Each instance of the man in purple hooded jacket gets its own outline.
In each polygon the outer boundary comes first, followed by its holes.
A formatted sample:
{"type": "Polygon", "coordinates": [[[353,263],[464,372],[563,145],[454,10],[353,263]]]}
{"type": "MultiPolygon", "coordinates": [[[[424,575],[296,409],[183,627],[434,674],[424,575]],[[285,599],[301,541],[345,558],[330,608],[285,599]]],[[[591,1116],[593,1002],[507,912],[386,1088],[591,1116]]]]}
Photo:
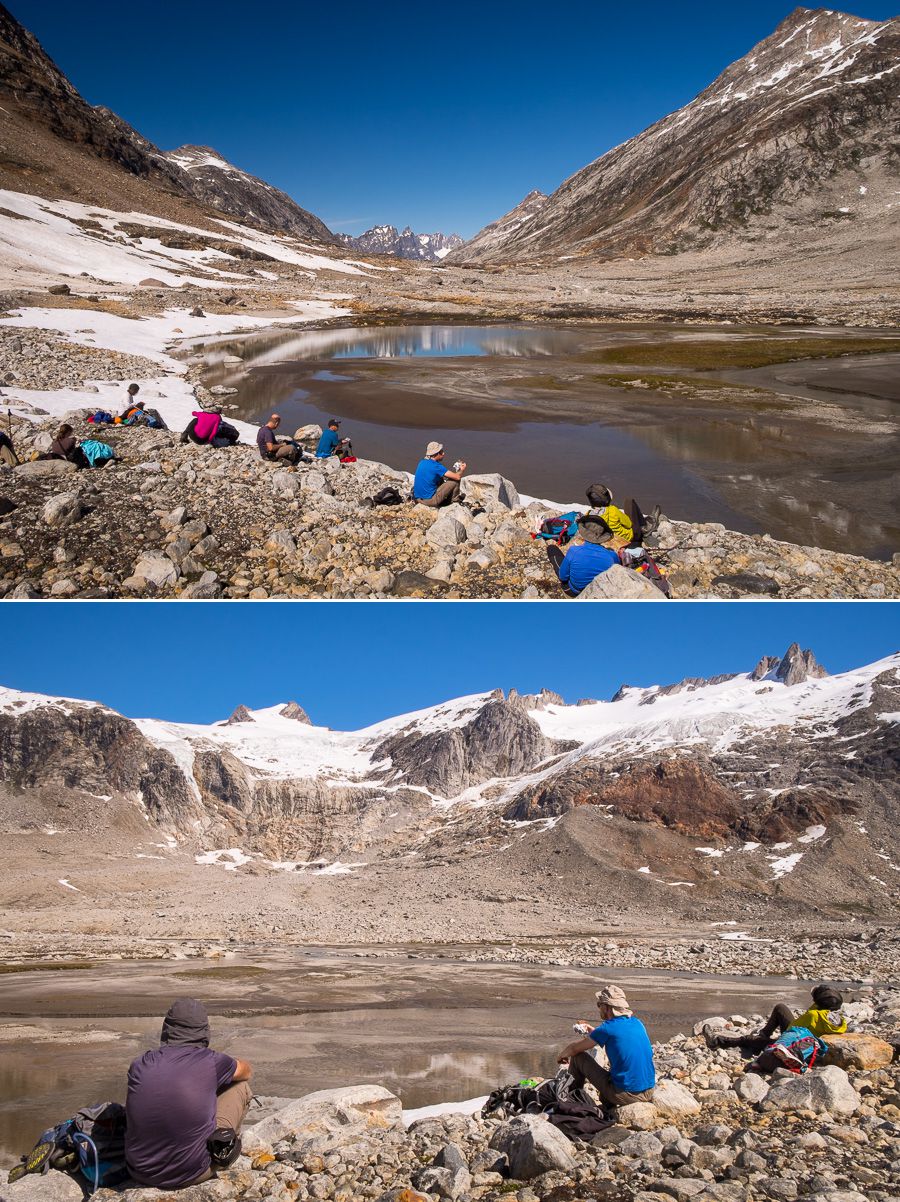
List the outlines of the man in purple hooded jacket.
{"type": "Polygon", "coordinates": [[[165,1190],[179,1189],[213,1177],[213,1167],[208,1140],[222,1128],[236,1139],[253,1094],[248,1083],[253,1070],[249,1063],[209,1049],[209,1021],[204,1005],[193,999],[179,999],[172,1004],[163,1022],[159,1047],[133,1060],[128,1073],[126,1159],[130,1175],[139,1184],[165,1190]]]}

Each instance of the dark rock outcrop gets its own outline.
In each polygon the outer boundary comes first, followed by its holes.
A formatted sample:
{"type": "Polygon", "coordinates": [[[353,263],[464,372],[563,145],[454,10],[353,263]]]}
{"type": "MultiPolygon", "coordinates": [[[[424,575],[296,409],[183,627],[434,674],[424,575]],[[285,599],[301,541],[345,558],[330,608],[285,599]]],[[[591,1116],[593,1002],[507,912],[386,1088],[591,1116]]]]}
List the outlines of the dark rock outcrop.
{"type": "Polygon", "coordinates": [[[223,725],[232,725],[250,722],[254,720],[250,710],[242,704],[237,706],[228,719],[224,721],[223,725]]]}
{"type": "Polygon", "coordinates": [[[787,685],[794,685],[803,683],[808,679],[823,678],[828,675],[827,671],[818,663],[812,651],[808,650],[801,650],[797,643],[793,643],[782,658],[774,672],[775,678],[787,685]]]}
{"type": "Polygon", "coordinates": [[[291,701],[284,706],[279,712],[280,716],[306,724],[311,726],[311,721],[305,710],[295,701],[291,701]]]}

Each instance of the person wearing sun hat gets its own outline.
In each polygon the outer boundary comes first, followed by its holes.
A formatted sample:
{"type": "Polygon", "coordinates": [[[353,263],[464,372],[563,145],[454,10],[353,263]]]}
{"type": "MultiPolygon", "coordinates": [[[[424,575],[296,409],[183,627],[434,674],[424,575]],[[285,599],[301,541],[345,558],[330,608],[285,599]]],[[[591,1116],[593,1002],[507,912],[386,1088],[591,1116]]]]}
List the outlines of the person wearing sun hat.
{"type": "Polygon", "coordinates": [[[624,991],[616,985],[607,985],[595,994],[602,1022],[591,1029],[589,1023],[578,1024],[586,1029],[584,1037],[571,1043],[562,1049],[558,1056],[558,1063],[568,1063],[574,1086],[581,1089],[587,1080],[596,1088],[605,1111],[640,1101],[651,1101],[656,1081],[652,1046],[643,1023],[633,1014],[624,991]],[[596,1047],[604,1048],[609,1062],[609,1069],[600,1065],[589,1053],[596,1047]]]}
{"type": "Polygon", "coordinates": [[[417,465],[412,492],[413,499],[419,503],[432,507],[438,507],[461,500],[460,481],[467,465],[464,461],[455,464],[453,470],[446,468],[442,461],[444,454],[444,445],[436,441],[430,441],[426,447],[425,456],[417,465]]]}
{"type": "Polygon", "coordinates": [[[618,552],[613,548],[614,535],[605,520],[593,514],[584,514],[578,521],[576,534],[565,553],[554,543],[547,543],[548,557],[567,595],[574,597],[583,591],[592,580],[612,566],[620,563],[618,552]]]}

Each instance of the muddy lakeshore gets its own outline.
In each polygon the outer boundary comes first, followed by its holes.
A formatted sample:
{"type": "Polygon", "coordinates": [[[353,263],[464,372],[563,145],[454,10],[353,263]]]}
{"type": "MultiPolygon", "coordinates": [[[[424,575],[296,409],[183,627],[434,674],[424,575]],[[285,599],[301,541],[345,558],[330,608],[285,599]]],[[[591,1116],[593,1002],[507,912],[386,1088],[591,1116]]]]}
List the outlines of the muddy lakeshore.
{"type": "Polygon", "coordinates": [[[470,964],[442,958],[409,960],[405,954],[316,950],[273,956],[240,955],[224,964],[172,962],[114,963],[52,971],[33,970],[0,974],[0,1165],[11,1165],[43,1130],[82,1104],[106,1098],[124,1100],[125,1076],[130,1059],[157,1042],[161,1015],[176,996],[197,996],[209,1004],[215,1047],[253,1061],[255,1090],[263,1095],[296,1096],[318,1089],[363,1082],[383,1083],[409,1107],[474,1097],[525,1075],[552,1073],[556,1049],[570,1037],[572,1022],[591,1017],[598,980],[613,979],[623,987],[656,1041],[690,1029],[699,1016],[768,1011],[777,999],[800,1004],[809,988],[796,980],[636,970],[585,970],[554,965],[470,964]]]}
{"type": "Polygon", "coordinates": [[[745,533],[767,533],[786,541],[888,559],[900,544],[895,467],[899,450],[896,420],[900,341],[888,331],[856,332],[821,328],[695,327],[666,324],[461,325],[411,324],[261,333],[220,343],[206,353],[210,386],[238,390],[227,399],[236,416],[261,423],[277,409],[285,431],[340,415],[357,454],[411,470],[431,437],[446,443],[448,463],[463,457],[472,471],[500,471],[527,494],[567,502],[580,501],[586,482],[603,480],[619,498],[635,495],[647,510],[653,503],[690,521],[718,522],[745,533]],[[794,348],[805,359],[778,364],[794,348]],[[868,517],[862,525],[853,517],[863,509],[868,517]],[[741,370],[756,358],[763,366],[741,370]],[[897,353],[875,353],[896,344],[897,353]]]}

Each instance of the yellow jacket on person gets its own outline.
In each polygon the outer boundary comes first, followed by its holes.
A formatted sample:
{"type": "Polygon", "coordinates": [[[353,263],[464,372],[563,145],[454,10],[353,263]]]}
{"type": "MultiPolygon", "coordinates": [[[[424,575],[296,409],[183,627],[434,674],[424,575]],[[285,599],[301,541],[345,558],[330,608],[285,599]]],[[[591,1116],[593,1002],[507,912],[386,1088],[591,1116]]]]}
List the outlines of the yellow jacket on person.
{"type": "Polygon", "coordinates": [[[814,1008],[811,1008],[793,1020],[792,1027],[805,1027],[815,1035],[824,1036],[844,1033],[847,1028],[847,1020],[840,1012],[814,1008]]]}
{"type": "Polygon", "coordinates": [[[632,542],[634,538],[633,526],[629,517],[615,505],[610,505],[605,507],[591,509],[589,512],[602,518],[609,527],[616,539],[626,545],[632,542]]]}

